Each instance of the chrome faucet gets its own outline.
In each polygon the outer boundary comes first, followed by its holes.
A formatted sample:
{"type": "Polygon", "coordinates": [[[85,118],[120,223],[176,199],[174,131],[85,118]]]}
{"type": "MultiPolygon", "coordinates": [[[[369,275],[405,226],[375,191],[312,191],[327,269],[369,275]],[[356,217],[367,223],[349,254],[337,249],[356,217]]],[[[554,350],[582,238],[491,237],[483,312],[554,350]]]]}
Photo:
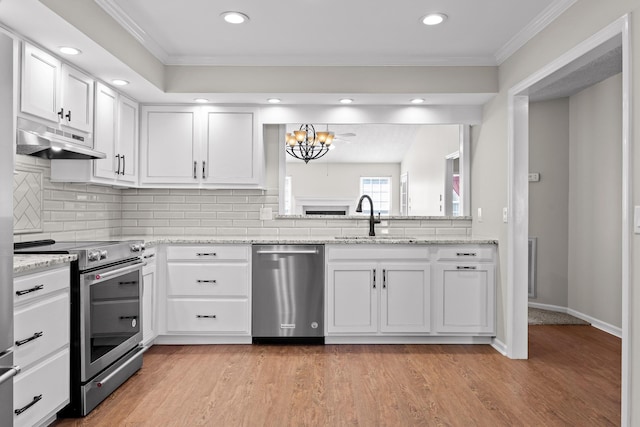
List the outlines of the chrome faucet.
{"type": "Polygon", "coordinates": [[[379,223],[381,222],[380,218],[380,214],[378,212],[378,219],[374,218],[374,212],[372,199],[367,195],[362,195],[359,200],[356,208],[356,212],[362,213],[362,205],[363,199],[367,199],[369,201],[370,207],[369,230],[369,236],[375,236],[375,224],[379,223]]]}

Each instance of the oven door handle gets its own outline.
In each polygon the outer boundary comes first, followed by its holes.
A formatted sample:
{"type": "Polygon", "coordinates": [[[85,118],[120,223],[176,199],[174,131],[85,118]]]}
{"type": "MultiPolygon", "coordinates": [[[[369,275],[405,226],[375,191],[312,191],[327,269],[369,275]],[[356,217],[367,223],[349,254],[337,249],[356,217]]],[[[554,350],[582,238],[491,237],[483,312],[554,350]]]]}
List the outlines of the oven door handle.
{"type": "Polygon", "coordinates": [[[90,283],[96,283],[110,278],[116,276],[128,273],[129,272],[134,271],[143,267],[148,263],[145,262],[136,262],[135,264],[125,267],[103,273],[99,273],[95,274],[95,279],[90,283]]]}

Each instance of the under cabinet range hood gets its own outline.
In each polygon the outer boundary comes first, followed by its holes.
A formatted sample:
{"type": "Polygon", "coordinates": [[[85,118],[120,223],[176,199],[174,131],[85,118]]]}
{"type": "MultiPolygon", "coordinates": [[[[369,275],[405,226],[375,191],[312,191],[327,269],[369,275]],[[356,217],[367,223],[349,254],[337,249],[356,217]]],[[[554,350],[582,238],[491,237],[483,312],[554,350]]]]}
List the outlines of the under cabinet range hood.
{"type": "Polygon", "coordinates": [[[50,159],[78,159],[85,160],[106,158],[106,154],[92,149],[81,144],[91,144],[91,139],[84,136],[58,130],[48,126],[29,120],[19,117],[17,121],[17,137],[16,154],[30,155],[50,159]]]}

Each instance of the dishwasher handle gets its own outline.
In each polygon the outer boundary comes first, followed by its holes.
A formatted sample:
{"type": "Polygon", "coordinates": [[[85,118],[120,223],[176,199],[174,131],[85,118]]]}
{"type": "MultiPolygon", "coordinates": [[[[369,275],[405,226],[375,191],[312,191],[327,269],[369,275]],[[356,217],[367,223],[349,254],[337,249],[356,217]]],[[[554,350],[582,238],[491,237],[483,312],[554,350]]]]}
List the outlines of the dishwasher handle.
{"type": "Polygon", "coordinates": [[[319,250],[315,249],[302,249],[298,250],[259,250],[255,252],[258,254],[281,254],[285,255],[300,254],[317,254],[319,250]]]}

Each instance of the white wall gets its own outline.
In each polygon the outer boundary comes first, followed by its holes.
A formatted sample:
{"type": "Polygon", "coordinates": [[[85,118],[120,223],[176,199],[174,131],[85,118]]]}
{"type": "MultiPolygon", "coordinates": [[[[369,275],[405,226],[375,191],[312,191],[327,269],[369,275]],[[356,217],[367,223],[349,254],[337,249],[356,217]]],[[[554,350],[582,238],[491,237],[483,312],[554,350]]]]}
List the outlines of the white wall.
{"type": "Polygon", "coordinates": [[[445,178],[445,156],[459,150],[460,144],[460,125],[439,125],[435,126],[422,127],[416,136],[415,141],[405,155],[401,165],[401,173],[408,173],[409,183],[409,215],[420,216],[439,216],[444,214],[443,198],[445,178]]]}
{"type": "Polygon", "coordinates": [[[570,136],[569,223],[569,256],[568,307],[617,327],[621,327],[622,294],[621,289],[621,253],[620,236],[622,213],[621,207],[622,169],[621,125],[622,121],[622,80],[619,74],[570,97],[570,136]]]}
{"type": "MultiPolygon", "coordinates": [[[[287,162],[286,168],[287,174],[292,177],[292,185],[293,213],[296,212],[295,199],[302,197],[306,197],[333,199],[349,199],[354,210],[360,196],[360,177],[369,176],[391,177],[392,185],[392,210],[391,215],[399,215],[399,187],[400,163],[333,163],[321,161],[312,161],[307,164],[301,161],[287,162]]],[[[368,204],[363,208],[368,210],[368,204]]],[[[355,214],[351,210],[350,215],[355,214]]]]}
{"type": "Polygon", "coordinates": [[[533,302],[568,307],[568,265],[569,243],[568,233],[570,220],[569,207],[569,97],[555,100],[531,103],[529,113],[529,171],[540,173],[541,181],[529,183],[529,237],[537,237],[537,293],[535,298],[529,298],[533,302]]]}

